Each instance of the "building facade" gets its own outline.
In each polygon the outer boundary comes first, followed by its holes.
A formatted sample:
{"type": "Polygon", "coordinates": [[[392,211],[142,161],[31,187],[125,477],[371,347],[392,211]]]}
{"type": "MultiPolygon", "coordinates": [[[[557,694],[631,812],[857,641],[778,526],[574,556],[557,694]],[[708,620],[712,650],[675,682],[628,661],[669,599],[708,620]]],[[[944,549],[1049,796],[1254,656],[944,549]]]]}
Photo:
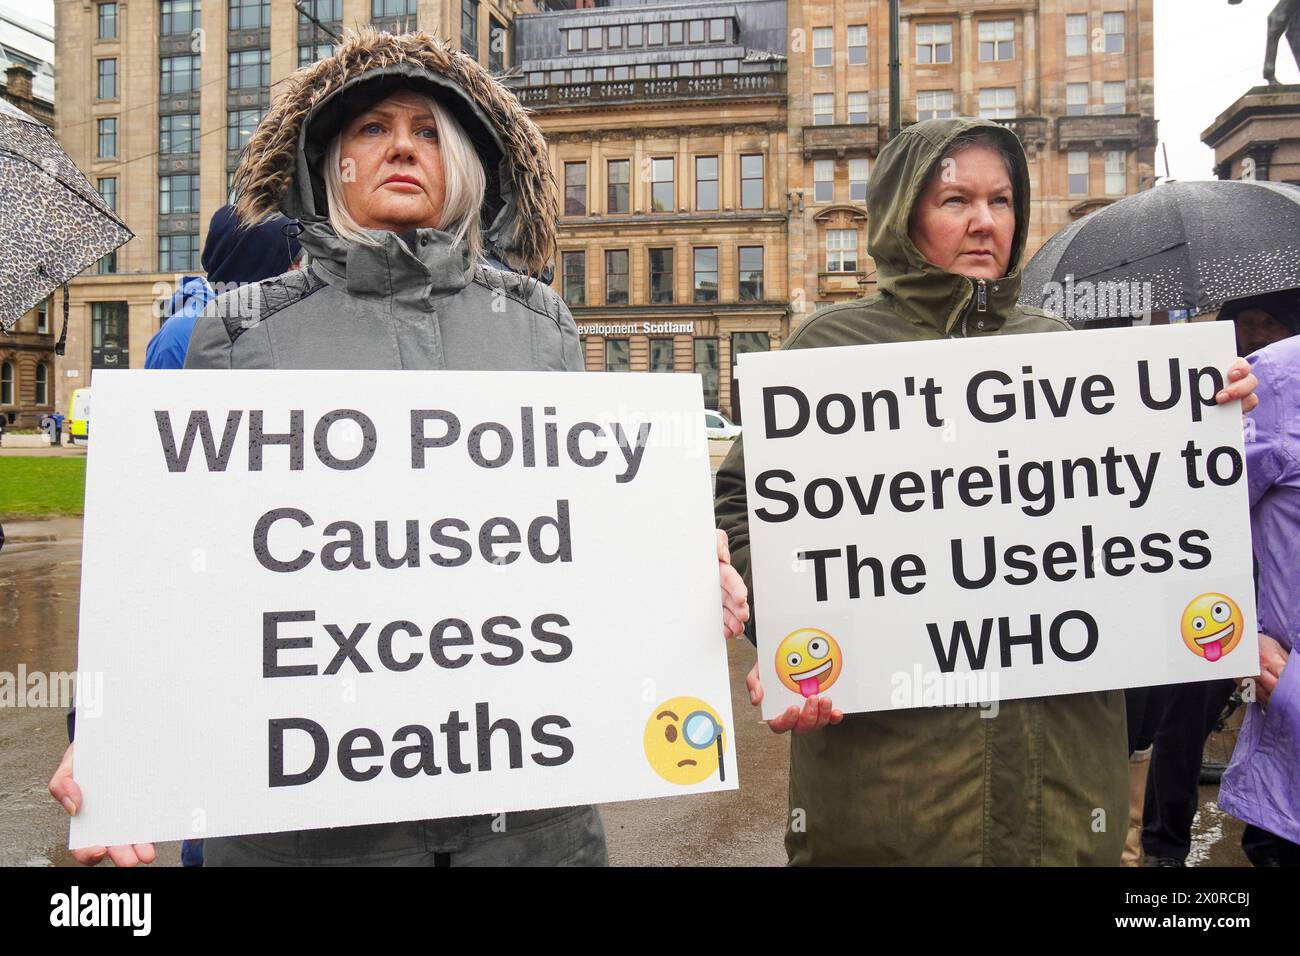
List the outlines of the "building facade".
{"type": "Polygon", "coordinates": [[[88,384],[97,367],[143,367],[147,342],[161,324],[162,308],[184,274],[201,274],[200,256],[211,215],[227,201],[240,150],[271,103],[277,81],[335,50],[335,36],[367,24],[397,32],[421,29],[441,36],[498,72],[511,67],[511,24],[519,11],[537,8],[528,0],[306,0],[318,24],[299,14],[290,0],[56,0],[56,32],[61,68],[57,135],[63,147],[137,236],[73,282],[67,351],[56,370],[63,405],[74,388],[88,384]]]}
{"type": "MultiPolygon", "coordinates": [[[[875,272],[866,248],[866,202],[874,159],[888,138],[889,0],[742,1],[727,3],[613,3],[606,7],[524,16],[515,25],[517,72],[510,81],[551,140],[562,214],[562,253],[555,277],[584,333],[590,369],[665,370],[671,368],[701,372],[709,406],[735,413],[734,356],[748,348],[775,348],[817,307],[875,292],[875,272]],[[655,250],[672,250],[671,296],[662,289],[665,259],[655,250]],[[634,171],[625,205],[620,181],[626,160],[634,171]],[[676,318],[691,331],[656,331],[676,318]],[[703,286],[716,280],[716,300],[703,286]]],[[[900,29],[902,122],[971,114],[1004,122],[1020,136],[1028,154],[1034,201],[1028,255],[1068,222],[1155,183],[1153,0],[902,0],[900,29]]]]}
{"type": "Polygon", "coordinates": [[[1201,140],[1215,151],[1215,176],[1220,179],[1274,181],[1300,185],[1300,85],[1259,86],[1250,89],[1215,119],[1214,123],[1202,133],[1201,140]]]}
{"type": "MultiPolygon", "coordinates": [[[[43,417],[55,409],[54,387],[56,334],[49,313],[55,297],[50,297],[20,318],[7,335],[0,335],[0,418],[6,427],[36,428],[43,417]]],[[[5,100],[37,119],[52,126],[54,122],[53,25],[38,21],[7,5],[0,5],[0,79],[3,83],[0,93],[5,100]]]]}

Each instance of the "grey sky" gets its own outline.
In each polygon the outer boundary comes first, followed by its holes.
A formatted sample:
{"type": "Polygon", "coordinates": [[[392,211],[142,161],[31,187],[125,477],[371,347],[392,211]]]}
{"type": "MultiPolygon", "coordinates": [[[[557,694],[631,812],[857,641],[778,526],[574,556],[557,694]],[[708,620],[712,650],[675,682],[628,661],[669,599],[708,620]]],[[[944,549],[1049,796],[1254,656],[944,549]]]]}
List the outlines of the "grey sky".
{"type": "MultiPolygon", "coordinates": [[[[1200,134],[1249,87],[1263,84],[1262,73],[1267,17],[1277,0],[1245,0],[1236,7],[1224,0],[1155,0],[1155,80],[1156,112],[1161,142],[1167,147],[1170,172],[1173,178],[1185,180],[1213,179],[1213,152],[1200,141],[1200,134]]],[[[1284,83],[1300,83],[1300,74],[1284,37],[1278,55],[1278,79],[1284,83]]],[[[1156,167],[1158,175],[1165,175],[1164,159],[1157,148],[1156,167]]]]}

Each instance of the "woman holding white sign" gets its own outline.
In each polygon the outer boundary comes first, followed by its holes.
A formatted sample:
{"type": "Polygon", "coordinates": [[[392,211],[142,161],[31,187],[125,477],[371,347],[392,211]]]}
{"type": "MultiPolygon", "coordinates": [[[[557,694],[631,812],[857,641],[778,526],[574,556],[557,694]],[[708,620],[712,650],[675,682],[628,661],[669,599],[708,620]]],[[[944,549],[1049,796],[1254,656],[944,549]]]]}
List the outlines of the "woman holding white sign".
{"type": "MultiPolygon", "coordinates": [[[[792,732],[787,853],[792,864],[1027,865],[1118,865],[1127,817],[1127,752],[1123,695],[1119,691],[1003,701],[995,717],[976,707],[929,707],[844,715],[814,680],[798,687],[807,699],[768,723],[775,732],[792,732]]],[[[1069,324],[1042,311],[1019,307],[1020,265],[1029,232],[1030,176],[1018,137],[1005,126],[983,120],[945,119],[913,124],[889,142],[875,162],[868,202],[868,247],[878,269],[879,294],[819,310],[786,341],[785,348],[813,348],[1070,330],[1069,324]]],[[[750,548],[742,438],[718,472],[716,510],[720,525],[728,532],[736,566],[750,580],[750,548]]],[[[1218,402],[1243,400],[1243,409],[1253,408],[1255,379],[1241,360],[1231,368],[1218,402]]],[[[764,697],[756,666],[748,680],[752,703],[764,697]]],[[[823,657],[809,643],[809,658],[823,657]]]]}
{"type": "MultiPolygon", "coordinates": [[[[222,295],[198,321],[185,364],[190,369],[450,369],[496,371],[581,371],[585,367],[575,322],[555,290],[532,278],[546,270],[555,253],[556,200],[545,140],[514,97],[474,60],[424,33],[396,36],[367,29],[345,42],[338,53],[292,75],[248,144],[236,174],[237,216],[247,226],[283,210],[300,222],[310,266],[255,285],[251,296],[222,295]]],[[[207,840],[205,864],[601,865],[606,862],[604,832],[595,808],[589,806],[207,840]]],[[[718,534],[725,631],[737,636],[748,616],[745,586],[728,562],[724,535],[718,534]]],[[[82,804],[70,748],[50,785],[51,794],[73,815],[82,804]]],[[[120,866],[153,860],[151,844],[132,847],[95,847],[74,851],[80,861],[93,864],[108,854],[120,866]]]]}

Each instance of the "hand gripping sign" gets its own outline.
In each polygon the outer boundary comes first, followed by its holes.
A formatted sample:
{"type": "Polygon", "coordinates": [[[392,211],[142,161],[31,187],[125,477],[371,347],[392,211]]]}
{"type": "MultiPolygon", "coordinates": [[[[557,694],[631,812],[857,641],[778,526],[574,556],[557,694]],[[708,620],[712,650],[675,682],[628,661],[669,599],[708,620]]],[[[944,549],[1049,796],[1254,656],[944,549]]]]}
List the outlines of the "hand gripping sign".
{"type": "Polygon", "coordinates": [[[1211,324],[787,351],[740,357],[749,528],[764,718],[810,695],[826,693],[845,712],[960,704],[1237,676],[1256,671],[1255,615],[1240,405],[1214,403],[1234,351],[1230,327],[1211,324]]]}
{"type": "Polygon", "coordinates": [[[466,815],[727,789],[737,785],[700,381],[696,376],[437,372],[100,371],[96,377],[96,438],[88,469],[80,640],[81,667],[104,677],[98,716],[78,714],[75,774],[86,798],[70,833],[72,847],[466,815]]]}

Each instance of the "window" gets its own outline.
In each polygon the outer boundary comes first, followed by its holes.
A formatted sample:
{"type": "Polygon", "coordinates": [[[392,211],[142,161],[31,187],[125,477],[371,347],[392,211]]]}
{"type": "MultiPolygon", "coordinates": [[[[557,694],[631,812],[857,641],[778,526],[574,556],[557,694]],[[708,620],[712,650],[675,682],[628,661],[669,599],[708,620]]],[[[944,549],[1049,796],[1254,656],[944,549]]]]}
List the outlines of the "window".
{"type": "Polygon", "coordinates": [[[197,213],[199,209],[199,176],[190,174],[159,176],[159,211],[160,215],[197,213]]]}
{"type": "Polygon", "coordinates": [[[607,29],[606,35],[605,44],[608,49],[620,49],[623,45],[623,35],[624,28],[621,26],[612,26],[607,29]]]}
{"type": "Polygon", "coordinates": [[[663,45],[664,41],[664,29],[662,23],[652,23],[647,25],[647,46],[654,46],[663,45]]]}
{"type": "Polygon", "coordinates": [[[199,113],[160,115],[159,151],[162,154],[183,154],[199,152],[199,113]]]}
{"type": "Polygon", "coordinates": [[[953,94],[951,90],[938,90],[936,91],[922,91],[917,93],[917,113],[918,122],[936,118],[951,118],[953,114],[953,94]]]}
{"type": "Polygon", "coordinates": [[[688,39],[689,43],[703,43],[705,40],[705,21],[701,20],[694,20],[689,22],[688,39]]]}
{"type": "Polygon", "coordinates": [[[189,35],[200,26],[200,0],[161,0],[161,36],[182,36],[189,35]]]}
{"type": "Polygon", "coordinates": [[[97,39],[102,40],[117,39],[117,3],[98,3],[97,10],[97,39]]]}
{"type": "Polygon", "coordinates": [[[629,254],[628,250],[608,250],[605,254],[605,276],[606,280],[605,303],[611,305],[628,303],[628,272],[629,254]]]}
{"type": "Polygon", "coordinates": [[[834,112],[833,93],[820,93],[813,96],[813,126],[832,125],[834,121],[834,112]]]}
{"type": "Polygon", "coordinates": [[[851,202],[865,203],[868,195],[868,185],[869,173],[868,158],[853,158],[848,161],[848,166],[851,202]]]}
{"type": "Polygon", "coordinates": [[[849,92],[848,97],[848,123],[864,124],[869,122],[869,101],[868,92],[849,92]]]}
{"type": "Polygon", "coordinates": [[[763,300],[764,284],[764,249],[760,246],[742,246],[738,248],[739,266],[739,301],[759,301],[763,300]]]}
{"type": "Polygon", "coordinates": [[[814,160],[814,203],[826,203],[833,201],[834,177],[834,160],[814,160]]]}
{"type": "Polygon", "coordinates": [[[717,210],[719,206],[718,179],[718,156],[700,156],[695,159],[696,173],[696,209],[704,211],[717,210]]]}
{"type": "Polygon", "coordinates": [[[1088,109],[1088,83],[1084,82],[1066,83],[1066,116],[1086,115],[1088,109]]]}
{"type": "Polygon", "coordinates": [[[1123,114],[1125,110],[1126,85],[1124,81],[1108,82],[1103,84],[1103,114],[1123,114]]]}
{"type": "Polygon", "coordinates": [[[694,249],[694,303],[718,302],[718,251],[716,247],[694,249]]]}
{"type": "Polygon", "coordinates": [[[941,24],[918,24],[916,28],[917,44],[916,63],[921,64],[940,64],[952,62],[952,27],[951,23],[941,24]]]}
{"type": "Polygon", "coordinates": [[[1066,16],[1066,56],[1085,56],[1088,52],[1088,14],[1072,14],[1066,16]]]}
{"type": "Polygon", "coordinates": [[[717,338],[695,338],[694,343],[694,371],[702,377],[704,403],[707,408],[717,409],[719,399],[719,343],[717,338]]]}
{"type": "Polygon", "coordinates": [[[270,49],[253,49],[233,52],[229,53],[229,90],[265,88],[269,86],[270,49]]]}
{"type": "Polygon", "coordinates": [[[740,162],[740,209],[764,209],[764,156],[760,154],[741,155],[740,162]]]}
{"type": "Polygon", "coordinates": [[[128,303],[120,302],[96,302],[91,304],[91,324],[92,368],[110,366],[126,366],[129,341],[128,303]]]}
{"type": "Polygon", "coordinates": [[[108,253],[99,259],[97,263],[97,273],[101,275],[115,274],[117,271],[117,251],[115,250],[108,253]]]}
{"type": "Polygon", "coordinates": [[[709,21],[709,39],[711,43],[725,43],[727,39],[726,19],[720,18],[716,18],[709,21]]]}
{"type": "Polygon", "coordinates": [[[995,120],[1016,118],[1015,88],[986,88],[980,90],[980,117],[984,119],[991,119],[995,120]]]}
{"type": "Polygon", "coordinates": [[[478,0],[461,0],[460,27],[460,45],[463,52],[475,59],[478,59],[478,0]]]}
{"type": "Polygon", "coordinates": [[[583,31],[580,29],[567,30],[566,41],[566,47],[568,52],[580,52],[583,48],[583,31]]]}
{"type": "Polygon", "coordinates": [[[317,44],[299,45],[298,50],[298,67],[301,68],[334,55],[339,47],[331,43],[326,42],[317,44]]]}
{"type": "Polygon", "coordinates": [[[508,44],[508,27],[489,17],[489,44],[488,65],[490,72],[499,73],[505,70],[505,51],[508,44]]]}
{"type": "Polygon", "coordinates": [[[681,21],[673,21],[669,23],[668,44],[680,44],[684,42],[684,23],[681,21]]]}
{"type": "Polygon", "coordinates": [[[1122,54],[1125,49],[1125,12],[1108,12],[1103,14],[1104,49],[1106,54],[1122,54]]]}
{"type": "Polygon", "coordinates": [[[629,340],[625,338],[606,338],[605,343],[605,372],[630,372],[629,340]]]}
{"type": "Polygon", "coordinates": [[[106,58],[97,61],[98,71],[97,99],[113,99],[117,97],[117,58],[106,58]]]}
{"type": "Polygon", "coordinates": [[[656,78],[671,78],[673,74],[673,63],[660,63],[655,65],[655,74],[656,78]]]}
{"type": "Polygon", "coordinates": [[[630,212],[630,160],[610,160],[607,165],[607,212],[611,214],[625,214],[630,212]]]}
{"type": "Polygon", "coordinates": [[[190,92],[199,89],[199,80],[200,61],[199,56],[187,54],[160,58],[160,94],[164,95],[190,92]]]}
{"type": "Polygon", "coordinates": [[[372,0],[372,19],[390,17],[416,16],[417,0],[372,0]]]}
{"type": "Polygon", "coordinates": [[[674,277],[673,270],[674,250],[670,248],[651,248],[649,252],[649,299],[651,304],[671,304],[674,300],[674,277]]]}
{"type": "Polygon", "coordinates": [[[102,118],[97,120],[97,158],[115,158],[117,154],[117,118],[102,118]]]}
{"type": "Polygon", "coordinates": [[[1088,173],[1089,159],[1089,153],[1080,151],[1068,153],[1068,194],[1073,195],[1087,195],[1089,191],[1088,173]]]}
{"type": "Polygon", "coordinates": [[[565,191],[564,214],[568,216],[587,216],[587,162],[566,162],[564,166],[565,176],[565,191]]]}
{"type": "Polygon", "coordinates": [[[49,333],[49,298],[40,301],[37,305],[37,333],[49,333]]]}
{"type": "Polygon", "coordinates": [[[1105,152],[1105,190],[1107,195],[1124,195],[1127,190],[1126,152],[1122,150],[1113,150],[1105,152]]]}
{"type": "MultiPolygon", "coordinates": [[[[342,10],[343,0],[305,0],[302,6],[317,19],[323,22],[338,21],[342,20],[342,10]]],[[[300,26],[308,27],[312,26],[312,22],[304,15],[300,13],[298,22],[300,26]]]]}
{"type": "Polygon", "coordinates": [[[656,212],[671,212],[674,207],[675,194],[674,183],[674,158],[657,158],[652,160],[651,172],[652,176],[651,190],[652,210],[656,212]]]}
{"type": "Polygon", "coordinates": [[[813,28],[813,67],[830,67],[833,62],[833,28],[829,27],[813,28]]]}
{"type": "Polygon", "coordinates": [[[674,344],[672,339],[650,339],[649,344],[649,372],[674,372],[674,344]]]}
{"type": "Polygon", "coordinates": [[[35,405],[44,406],[49,404],[49,369],[45,363],[38,363],[35,368],[35,405]]]}
{"type": "Polygon", "coordinates": [[[227,149],[234,151],[241,150],[249,140],[263,116],[263,111],[260,109],[228,110],[227,143],[227,149]]]}
{"type": "Polygon", "coordinates": [[[827,272],[857,272],[857,231],[853,229],[831,229],[826,231],[827,272]]]}
{"type": "Polygon", "coordinates": [[[6,361],[0,364],[0,405],[15,405],[15,370],[12,362],[6,361]]]}
{"type": "Polygon", "coordinates": [[[97,189],[106,206],[111,210],[117,212],[117,177],[104,177],[97,180],[97,189]]]}
{"type": "Polygon", "coordinates": [[[1013,20],[985,20],[978,23],[979,43],[979,61],[995,61],[1010,60],[1014,58],[1014,43],[1015,25],[1013,20]]]}
{"type": "Polygon", "coordinates": [[[644,41],[643,32],[643,26],[640,24],[632,24],[627,26],[626,37],[627,47],[638,47],[642,46],[644,41]]]}
{"type": "Polygon", "coordinates": [[[159,271],[175,273],[188,272],[198,267],[199,263],[198,234],[182,234],[180,235],[164,235],[159,237],[159,271]]]}
{"type": "Polygon", "coordinates": [[[229,0],[229,30],[248,30],[269,27],[270,23],[270,5],[269,0],[229,0]]]}
{"type": "Polygon", "coordinates": [[[586,255],[585,251],[570,251],[562,253],[562,263],[563,285],[562,294],[566,303],[571,306],[581,306],[585,304],[586,280],[585,275],[586,255]]]}
{"type": "Polygon", "coordinates": [[[868,61],[867,56],[868,30],[867,25],[850,25],[847,32],[848,60],[849,65],[865,65],[868,61]]]}

